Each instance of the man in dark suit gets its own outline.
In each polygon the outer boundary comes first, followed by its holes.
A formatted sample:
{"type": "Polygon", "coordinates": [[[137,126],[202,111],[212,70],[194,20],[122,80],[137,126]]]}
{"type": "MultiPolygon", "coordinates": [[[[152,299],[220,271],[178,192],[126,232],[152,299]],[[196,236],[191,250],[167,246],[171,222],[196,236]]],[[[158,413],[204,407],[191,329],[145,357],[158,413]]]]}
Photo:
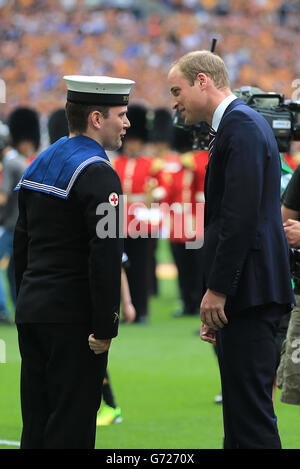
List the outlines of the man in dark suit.
{"type": "Polygon", "coordinates": [[[224,431],[224,448],[280,448],[281,444],[272,402],[272,390],[277,362],[275,335],[281,316],[289,310],[294,300],[290,279],[288,249],[281,218],[280,207],[280,159],[277,145],[271,128],[263,117],[234,96],[230,89],[228,72],[222,59],[209,51],[196,51],[181,57],[171,68],[168,76],[174,109],[179,109],[187,124],[193,124],[205,120],[211,127],[210,157],[205,180],[205,217],[204,268],[205,293],[201,302],[200,313],[202,321],[201,338],[211,343],[216,341],[222,382],[224,431]]]}
{"type": "Polygon", "coordinates": [[[107,77],[66,76],[68,90],[66,111],[70,135],[61,138],[35,158],[23,175],[18,185],[19,215],[14,237],[14,251],[17,297],[16,319],[21,357],[21,398],[23,425],[21,449],[93,449],[95,442],[96,418],[101,399],[102,387],[111,339],[117,335],[119,314],[122,244],[118,222],[122,190],[119,177],[111,165],[104,149],[118,149],[130,124],[127,118],[127,104],[132,81],[107,77]],[[101,232],[101,223],[108,212],[113,225],[108,220],[110,232],[101,232]]]}

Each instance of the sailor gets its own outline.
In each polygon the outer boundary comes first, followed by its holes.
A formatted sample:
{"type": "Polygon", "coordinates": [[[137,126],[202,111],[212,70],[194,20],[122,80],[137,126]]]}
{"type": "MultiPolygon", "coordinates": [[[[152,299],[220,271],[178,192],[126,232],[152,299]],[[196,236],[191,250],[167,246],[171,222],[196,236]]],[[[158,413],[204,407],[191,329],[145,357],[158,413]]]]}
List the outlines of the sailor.
{"type": "Polygon", "coordinates": [[[23,424],[21,448],[65,449],[70,448],[93,448],[95,444],[96,415],[101,401],[102,385],[107,363],[107,356],[111,341],[118,333],[121,267],[123,245],[118,224],[122,191],[119,177],[112,167],[105,150],[118,150],[130,125],[126,114],[130,90],[134,81],[108,77],[64,76],[68,88],[66,110],[70,135],[61,138],[35,158],[24,174],[16,188],[19,192],[19,216],[15,232],[14,249],[17,295],[16,318],[22,362],[21,375],[21,397],[23,424]],[[98,229],[108,211],[114,223],[113,236],[98,229]]]}

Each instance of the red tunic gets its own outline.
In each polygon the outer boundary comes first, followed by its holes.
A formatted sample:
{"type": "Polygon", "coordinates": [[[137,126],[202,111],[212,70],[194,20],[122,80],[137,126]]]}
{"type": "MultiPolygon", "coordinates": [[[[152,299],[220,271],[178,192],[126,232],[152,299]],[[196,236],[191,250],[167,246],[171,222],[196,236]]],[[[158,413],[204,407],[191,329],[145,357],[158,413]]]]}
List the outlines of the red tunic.
{"type": "Polygon", "coordinates": [[[181,155],[172,152],[164,157],[162,167],[156,175],[158,187],[154,190],[157,194],[161,194],[160,206],[163,216],[163,232],[169,231],[170,240],[176,242],[185,242],[203,238],[204,202],[204,184],[205,172],[208,161],[208,151],[190,152],[181,155]]]}
{"type": "Polygon", "coordinates": [[[120,178],[122,184],[123,192],[126,197],[124,200],[124,229],[127,236],[135,238],[137,234],[148,234],[152,231],[158,228],[158,220],[157,223],[153,211],[150,211],[150,200],[148,196],[148,187],[151,180],[153,160],[150,157],[140,156],[136,158],[131,158],[126,155],[121,155],[113,161],[113,165],[120,178]]]}

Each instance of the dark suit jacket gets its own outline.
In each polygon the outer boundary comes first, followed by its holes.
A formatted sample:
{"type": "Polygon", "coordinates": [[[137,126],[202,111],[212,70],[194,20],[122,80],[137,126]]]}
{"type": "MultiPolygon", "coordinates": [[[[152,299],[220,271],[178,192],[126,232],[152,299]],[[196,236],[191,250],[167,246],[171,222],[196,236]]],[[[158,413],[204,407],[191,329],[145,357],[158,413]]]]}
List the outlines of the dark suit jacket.
{"type": "Polygon", "coordinates": [[[267,304],[271,302],[290,305],[294,300],[290,277],[288,247],[282,223],[280,205],[280,187],[281,167],[278,147],[270,126],[260,114],[245,104],[243,100],[237,98],[227,108],[221,120],[216,137],[213,151],[207,169],[205,184],[205,224],[204,257],[205,287],[227,295],[225,310],[227,314],[238,312],[253,306],[267,304]]]}

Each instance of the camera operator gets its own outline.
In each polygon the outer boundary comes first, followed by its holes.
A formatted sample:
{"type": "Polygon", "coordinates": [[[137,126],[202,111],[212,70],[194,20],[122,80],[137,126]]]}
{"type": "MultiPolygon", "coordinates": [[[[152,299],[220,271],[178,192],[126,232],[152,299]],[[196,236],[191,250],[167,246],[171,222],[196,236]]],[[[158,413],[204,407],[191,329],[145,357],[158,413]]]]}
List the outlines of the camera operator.
{"type": "Polygon", "coordinates": [[[284,224],[284,228],[290,249],[291,257],[291,271],[294,284],[294,291],[296,304],[292,311],[285,340],[282,347],[280,364],[277,373],[277,387],[282,390],[280,398],[281,401],[288,404],[300,405],[300,164],[296,169],[287,187],[282,196],[282,217],[284,224]]]}

